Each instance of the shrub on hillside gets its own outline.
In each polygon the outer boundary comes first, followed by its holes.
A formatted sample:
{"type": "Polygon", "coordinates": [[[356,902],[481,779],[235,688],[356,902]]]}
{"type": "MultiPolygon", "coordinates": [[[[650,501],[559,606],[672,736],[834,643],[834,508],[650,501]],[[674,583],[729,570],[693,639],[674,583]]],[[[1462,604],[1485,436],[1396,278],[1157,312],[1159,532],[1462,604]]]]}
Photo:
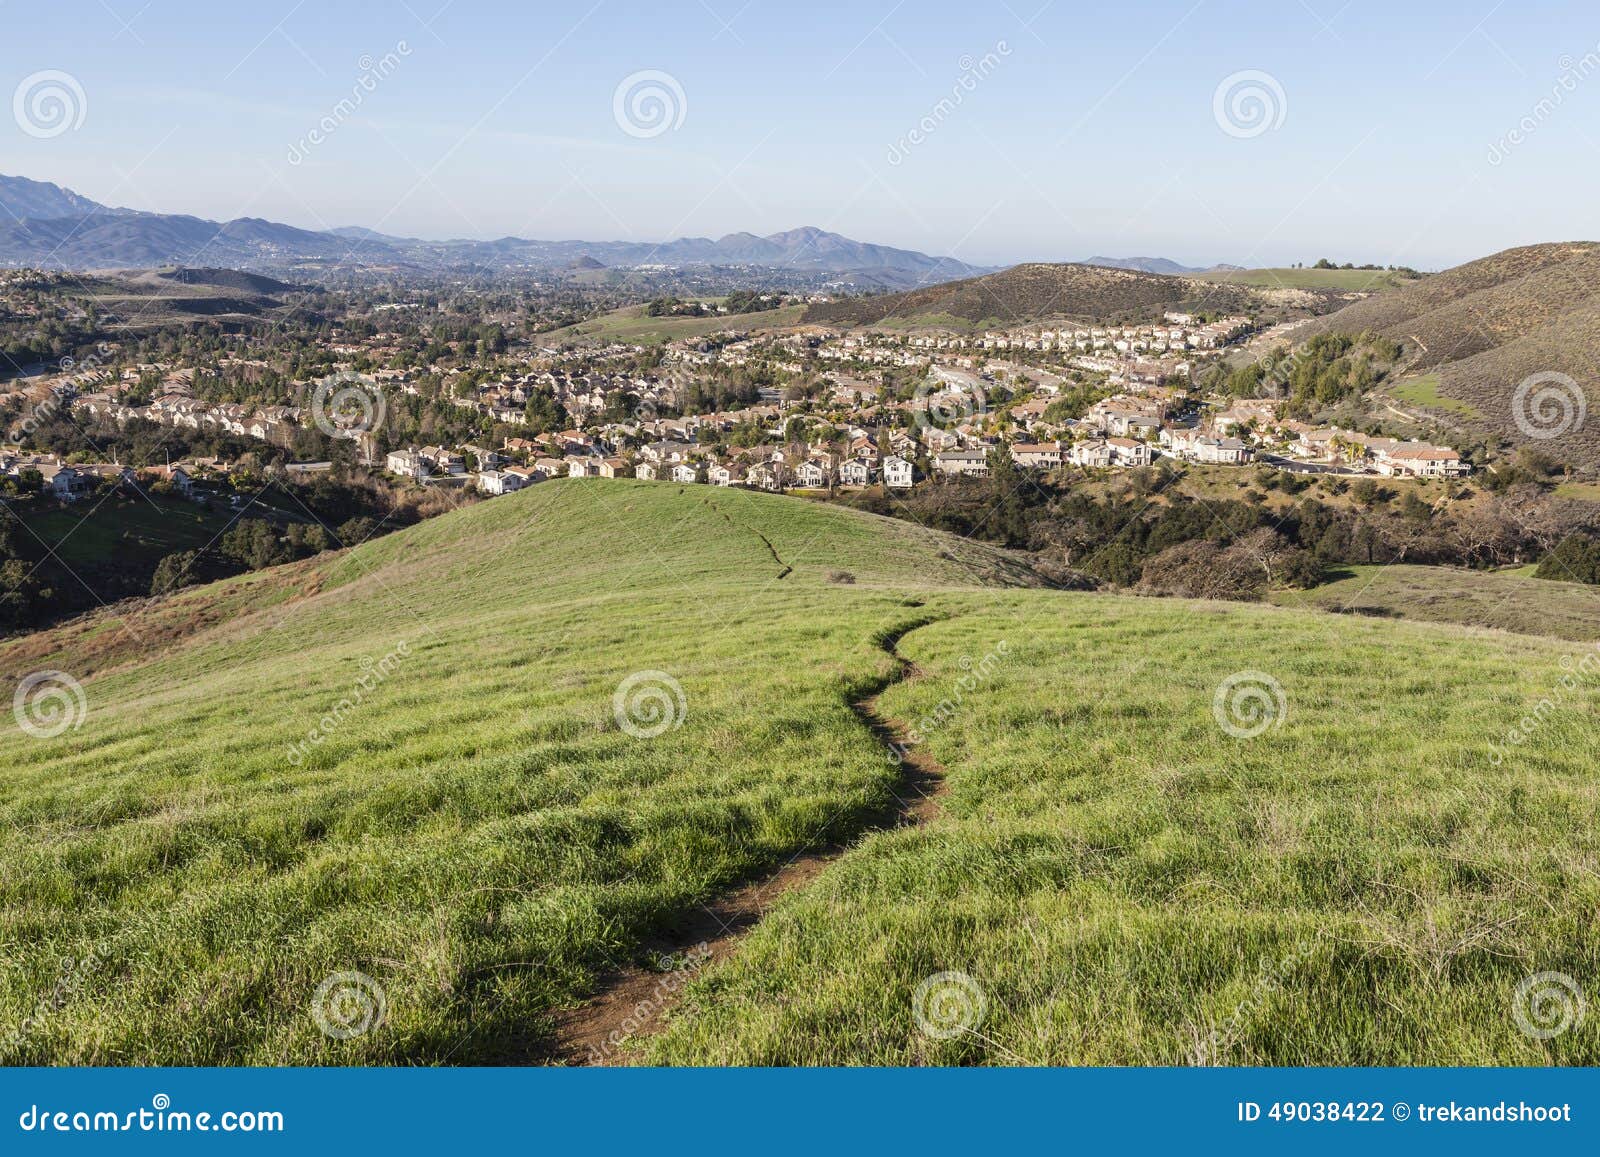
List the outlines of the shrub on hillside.
{"type": "Polygon", "coordinates": [[[1541,560],[1535,571],[1535,578],[1567,581],[1574,581],[1600,586],[1600,539],[1578,535],[1567,538],[1541,560]]]}

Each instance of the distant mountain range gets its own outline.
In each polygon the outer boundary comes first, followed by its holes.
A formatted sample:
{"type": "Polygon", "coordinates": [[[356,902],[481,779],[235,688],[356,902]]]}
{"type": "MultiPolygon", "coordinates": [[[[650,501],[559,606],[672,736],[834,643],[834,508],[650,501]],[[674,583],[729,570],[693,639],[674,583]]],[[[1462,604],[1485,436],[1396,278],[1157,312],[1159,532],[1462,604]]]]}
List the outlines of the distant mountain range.
{"type": "Polygon", "coordinates": [[[1139,257],[1115,258],[1096,256],[1085,259],[1081,264],[1132,270],[1149,273],[1175,275],[1206,273],[1220,271],[1235,271],[1244,268],[1236,265],[1221,264],[1205,267],[1186,266],[1166,258],[1156,257],[1139,257]]]}
{"type": "Polygon", "coordinates": [[[85,270],[187,265],[282,269],[295,261],[320,261],[369,266],[406,266],[434,270],[471,266],[504,269],[596,270],[602,267],[752,266],[862,278],[873,286],[907,287],[972,276],[986,271],[950,258],[852,240],[811,226],[762,237],[740,231],[718,238],[683,238],[658,244],[631,242],[547,241],[507,237],[489,241],[465,239],[434,241],[392,236],[357,227],[315,232],[253,217],[220,223],[189,216],[149,213],[108,207],[54,184],[0,175],[0,264],[85,270]]]}
{"type": "Polygon", "coordinates": [[[27,178],[0,175],[0,221],[11,223],[27,218],[54,219],[82,216],[92,214],[125,215],[133,211],[110,208],[52,183],[35,181],[27,178]]]}

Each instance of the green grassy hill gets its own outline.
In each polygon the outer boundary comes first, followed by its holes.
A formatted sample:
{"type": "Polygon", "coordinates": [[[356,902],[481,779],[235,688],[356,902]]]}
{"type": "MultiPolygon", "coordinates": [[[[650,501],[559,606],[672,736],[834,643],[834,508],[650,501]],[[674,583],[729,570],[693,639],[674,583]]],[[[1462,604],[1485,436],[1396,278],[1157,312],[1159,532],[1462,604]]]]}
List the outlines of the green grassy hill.
{"type": "Polygon", "coordinates": [[[1200,280],[1268,289],[1334,290],[1347,293],[1374,293],[1416,283],[1417,279],[1392,270],[1328,269],[1280,267],[1236,270],[1209,270],[1193,275],[1200,280]]]}
{"type": "Polygon", "coordinates": [[[79,568],[114,560],[117,568],[139,572],[148,588],[149,575],[162,557],[175,551],[202,548],[216,541],[233,522],[232,513],[222,509],[203,509],[182,498],[144,497],[115,497],[98,504],[71,507],[41,503],[23,508],[19,518],[37,537],[38,542],[66,564],[79,568]]]}
{"type": "Polygon", "coordinates": [[[551,331],[541,336],[541,342],[558,342],[589,338],[647,345],[658,345],[668,341],[697,337],[730,330],[751,331],[771,329],[796,324],[800,319],[806,307],[795,305],[767,311],[711,317],[646,317],[643,306],[628,306],[575,325],[551,331]]]}
{"type": "Polygon", "coordinates": [[[183,593],[125,620],[109,613],[0,647],[0,673],[64,670],[83,683],[81,725],[50,738],[0,731],[0,1024],[28,1026],[0,1043],[4,1063],[488,1063],[549,1058],[553,1010],[580,1004],[609,971],[716,897],[820,844],[860,842],[761,922],[730,961],[707,968],[648,1055],[667,1061],[1181,1062],[1204,1036],[1225,1062],[1600,1062],[1596,1023],[1541,1042],[1520,1034],[1510,1011],[1518,982],[1533,971],[1600,977],[1591,916],[1599,900],[1596,690],[1583,685],[1498,763],[1492,747],[1563,677],[1573,644],[1277,608],[1145,600],[1037,589],[1032,572],[1002,552],[834,506],[711,488],[593,479],[552,482],[424,523],[353,550],[183,593]],[[887,688],[881,710],[912,723],[949,772],[943,813],[920,827],[862,835],[892,805],[901,776],[850,703],[893,679],[882,633],[902,628],[923,678],[887,688]],[[319,1032],[311,1007],[325,977],[355,970],[382,984],[388,1017],[376,1031],[341,1041],[319,1032]],[[912,998],[928,976],[963,971],[985,996],[987,1020],[949,1039],[918,1031],[912,998]],[[1279,683],[1287,713],[1259,737],[1236,739],[1221,729],[1212,703],[1226,677],[1250,670],[1279,683]]]}
{"type": "Polygon", "coordinates": [[[1342,575],[1310,591],[1280,591],[1272,597],[1281,605],[1298,608],[1314,607],[1338,613],[1413,619],[1560,638],[1581,642],[1600,642],[1600,588],[1578,583],[1532,578],[1533,566],[1512,571],[1482,571],[1430,566],[1348,566],[1342,575]]]}

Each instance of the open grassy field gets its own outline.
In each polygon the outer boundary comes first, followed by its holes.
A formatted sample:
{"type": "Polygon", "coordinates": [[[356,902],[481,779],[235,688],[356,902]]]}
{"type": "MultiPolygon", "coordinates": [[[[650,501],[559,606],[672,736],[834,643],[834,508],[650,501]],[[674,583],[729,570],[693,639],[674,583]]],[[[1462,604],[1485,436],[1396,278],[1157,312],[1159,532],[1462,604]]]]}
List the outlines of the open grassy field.
{"type": "Polygon", "coordinates": [[[1281,591],[1272,598],[1283,607],[1315,608],[1349,614],[1410,619],[1485,628],[1585,642],[1600,640],[1600,587],[1532,578],[1532,567],[1500,571],[1478,571],[1443,567],[1397,565],[1347,567],[1335,580],[1309,591],[1281,591]]]}
{"type": "Polygon", "coordinates": [[[82,683],[60,735],[0,730],[0,1063],[458,1063],[549,1060],[556,1010],[581,1004],[617,965],[651,960],[648,945],[711,900],[823,843],[858,842],[760,923],[732,958],[703,970],[664,1035],[644,1042],[645,1056],[664,1061],[1179,1061],[1196,1046],[1218,1061],[1597,1062],[1596,1022],[1541,1043],[1516,1031],[1516,985],[1533,971],[1600,977],[1591,917],[1599,896],[1596,688],[1579,686],[1498,764],[1492,746],[1562,677],[1570,644],[1279,608],[1171,602],[1047,591],[1009,555],[909,525],[783,497],[651,483],[577,479],[546,483],[331,556],[181,594],[126,623],[104,616],[0,647],[0,673],[61,670],[82,683]],[[943,812],[919,828],[863,835],[893,802],[901,775],[850,704],[885,686],[881,701],[948,770],[943,812]],[[1240,671],[1262,671],[1283,688],[1281,725],[1235,740],[1212,711],[1217,686],[1240,671]],[[354,972],[384,995],[382,1024],[345,1040],[318,1030],[319,986],[354,972]],[[988,1011],[950,1037],[919,1030],[913,1010],[930,976],[962,971],[988,1011]],[[911,627],[899,645],[924,677],[896,685],[883,633],[911,627]]]}
{"type": "Polygon", "coordinates": [[[651,317],[643,315],[643,306],[628,306],[596,318],[543,335],[541,340],[558,342],[586,338],[594,338],[646,345],[657,345],[672,340],[702,336],[728,330],[749,330],[777,328],[797,323],[805,310],[805,306],[790,306],[756,313],[703,318],[689,317],[651,317]]]}
{"type": "Polygon", "coordinates": [[[0,651],[5,669],[79,671],[105,661],[106,636],[132,635],[115,662],[84,679],[82,727],[42,739],[9,725],[0,736],[0,1026],[18,1025],[59,982],[62,959],[96,962],[73,996],[0,1056],[4,1062],[538,1060],[552,1007],[578,998],[654,929],[735,881],[837,830],[847,835],[887,802],[895,774],[847,706],[848,691],[883,674],[887,661],[871,642],[874,632],[917,613],[902,605],[917,588],[1031,578],[996,552],[808,503],[636,483],[596,486],[559,482],[402,532],[296,574],[297,600],[261,587],[261,609],[208,627],[140,663],[135,647],[156,626],[142,621],[21,641],[0,651]],[[385,986],[390,1014],[383,1033],[345,1043],[322,1036],[308,1010],[318,983],[338,971],[363,971],[385,986]],[[662,705],[682,726],[650,740],[622,731],[613,697],[627,676],[650,671],[632,706],[662,705]],[[722,515],[755,507],[760,534],[722,515]],[[855,575],[854,585],[828,582],[835,569],[855,575]]]}
{"type": "Polygon", "coordinates": [[[114,497],[101,501],[93,499],[71,506],[45,504],[23,507],[23,519],[30,529],[70,566],[90,565],[113,557],[123,564],[141,569],[176,551],[201,548],[213,542],[231,523],[233,516],[221,508],[206,510],[189,501],[171,498],[114,497]]]}
{"type": "Polygon", "coordinates": [[[1418,280],[1393,271],[1378,270],[1293,268],[1286,267],[1239,270],[1215,270],[1193,275],[1200,279],[1213,282],[1267,289],[1283,288],[1296,289],[1328,289],[1349,292],[1375,292],[1413,283],[1418,280]]]}
{"type": "Polygon", "coordinates": [[[1600,503],[1600,483],[1592,482],[1564,482],[1557,486],[1555,493],[1557,497],[1575,499],[1589,502],[1600,503]]]}
{"type": "Polygon", "coordinates": [[[1481,414],[1476,407],[1467,402],[1439,393],[1440,378],[1437,372],[1406,380],[1390,387],[1389,392],[1399,401],[1434,409],[1442,410],[1469,418],[1482,418],[1481,414]]]}
{"type": "Polygon", "coordinates": [[[900,647],[927,675],[884,693],[884,709],[915,724],[949,772],[943,817],[923,828],[872,838],[759,926],[731,964],[698,980],[686,1010],[647,1051],[648,1060],[679,1063],[1308,1064],[1597,1063],[1600,1035],[1593,1023],[1542,1041],[1520,1032],[1514,1013],[1518,983],[1533,972],[1561,972],[1592,985],[1600,960],[1591,915],[1600,896],[1595,686],[1546,719],[1531,741],[1495,763],[1490,745],[1560,679],[1563,647],[1529,639],[1481,644],[1446,629],[1167,601],[1002,596],[954,600],[950,618],[910,634],[900,647]],[[1270,714],[1252,717],[1245,700],[1215,693],[1240,672],[1270,714]],[[1223,733],[1219,712],[1241,735],[1223,733]]]}

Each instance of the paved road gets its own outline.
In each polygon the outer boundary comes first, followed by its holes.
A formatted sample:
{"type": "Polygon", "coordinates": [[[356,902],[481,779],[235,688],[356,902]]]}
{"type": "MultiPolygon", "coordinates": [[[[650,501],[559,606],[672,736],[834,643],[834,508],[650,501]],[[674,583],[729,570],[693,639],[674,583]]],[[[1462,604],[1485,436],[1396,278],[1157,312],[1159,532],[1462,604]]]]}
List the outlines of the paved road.
{"type": "Polygon", "coordinates": [[[1308,462],[1274,455],[1258,454],[1256,460],[1287,472],[1306,474],[1333,475],[1352,477],[1366,476],[1366,471],[1350,467],[1308,462]]]}

